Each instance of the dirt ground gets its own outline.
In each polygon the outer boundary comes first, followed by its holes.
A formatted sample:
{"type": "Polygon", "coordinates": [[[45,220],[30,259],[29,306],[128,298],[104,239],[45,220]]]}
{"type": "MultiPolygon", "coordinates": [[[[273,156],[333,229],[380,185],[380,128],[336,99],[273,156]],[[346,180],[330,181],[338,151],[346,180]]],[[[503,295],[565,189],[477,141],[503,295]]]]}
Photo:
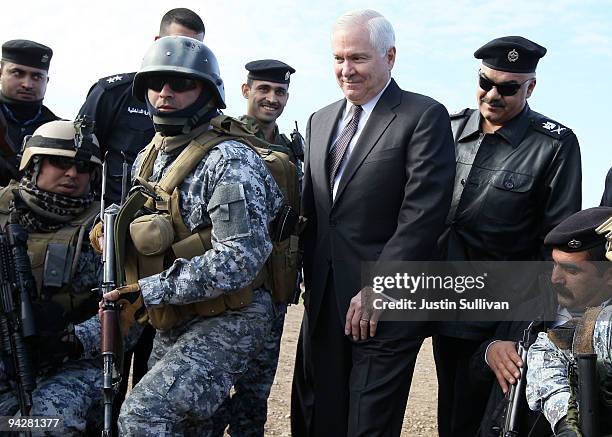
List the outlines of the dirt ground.
{"type": "MultiPolygon", "coordinates": [[[[303,305],[294,305],[289,307],[285,322],[278,369],[268,404],[268,420],[266,426],[266,436],[290,437],[290,397],[294,360],[303,309],[303,305]]],[[[403,425],[402,436],[419,437],[437,436],[436,416],[437,384],[432,352],[431,341],[427,339],[420,351],[417,362],[410,395],[403,425]]]]}

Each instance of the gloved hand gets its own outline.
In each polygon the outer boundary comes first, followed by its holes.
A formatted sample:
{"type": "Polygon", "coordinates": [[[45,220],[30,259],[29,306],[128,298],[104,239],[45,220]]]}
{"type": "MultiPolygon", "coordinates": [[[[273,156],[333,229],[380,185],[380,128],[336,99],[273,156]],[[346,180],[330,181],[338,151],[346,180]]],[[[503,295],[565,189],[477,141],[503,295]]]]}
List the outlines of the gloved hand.
{"type": "Polygon", "coordinates": [[[72,359],[77,359],[83,354],[83,347],[80,341],[75,334],[74,326],[70,323],[63,331],[57,332],[41,332],[38,341],[38,358],[37,363],[40,370],[48,367],[56,367],[72,359]]]}
{"type": "Polygon", "coordinates": [[[98,253],[101,254],[103,251],[102,243],[103,233],[103,222],[99,222],[90,230],[89,237],[92,248],[98,253]]]}
{"type": "Polygon", "coordinates": [[[560,420],[557,424],[555,428],[555,437],[578,437],[579,434],[577,432],[566,420],[565,416],[564,418],[560,420]]]}
{"type": "Polygon", "coordinates": [[[116,301],[119,307],[119,322],[122,335],[126,335],[136,321],[141,324],[145,323],[148,319],[142,294],[138,283],[122,286],[103,295],[104,300],[116,301]]]}

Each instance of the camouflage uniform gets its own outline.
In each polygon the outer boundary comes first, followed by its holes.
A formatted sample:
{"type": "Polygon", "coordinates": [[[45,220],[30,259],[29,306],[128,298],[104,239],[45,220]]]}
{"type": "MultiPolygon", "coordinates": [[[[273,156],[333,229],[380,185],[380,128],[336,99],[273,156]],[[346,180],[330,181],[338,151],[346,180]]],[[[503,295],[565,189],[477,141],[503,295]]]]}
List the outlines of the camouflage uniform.
{"type": "MultiPolygon", "coordinates": [[[[281,340],[287,308],[287,303],[274,303],[275,315],[270,333],[266,338],[261,351],[248,365],[249,371],[242,376],[234,385],[234,392],[232,396],[227,398],[215,414],[213,418],[214,428],[214,436],[222,437],[225,429],[229,425],[229,434],[235,437],[248,435],[259,436],[264,436],[264,428],[267,418],[267,402],[274,379],[278,363],[281,340]]],[[[239,119],[259,138],[267,141],[255,118],[244,114],[239,119]]],[[[291,150],[291,143],[287,136],[279,133],[279,127],[275,124],[273,144],[286,147],[291,150]]],[[[301,183],[303,173],[299,162],[292,154],[291,159],[296,165],[301,183]]]]}
{"type": "MultiPolygon", "coordinates": [[[[540,333],[537,339],[530,348],[528,354],[527,379],[526,396],[531,410],[541,410],[554,430],[556,424],[568,413],[568,401],[570,397],[569,370],[575,363],[572,351],[559,349],[549,338],[547,333],[540,333]]],[[[599,375],[605,375],[612,371],[612,306],[606,306],[598,315],[593,334],[593,349],[598,357],[599,375]]]]}
{"type": "MultiPolygon", "coordinates": [[[[250,147],[235,141],[225,141],[212,149],[179,186],[181,215],[188,228],[192,231],[212,225],[212,249],[190,260],[178,258],[169,269],[139,281],[146,306],[169,304],[184,304],[207,300],[241,288],[250,283],[263,266],[272,248],[267,227],[282,205],[283,198],[274,180],[259,157],[250,147]],[[244,194],[244,199],[232,204],[225,196],[238,190],[244,194]],[[209,210],[208,204],[221,206],[209,210]]],[[[215,317],[196,317],[165,331],[157,331],[149,364],[150,370],[128,396],[121,409],[119,427],[121,433],[127,435],[209,435],[210,419],[239,377],[247,372],[247,364],[260,350],[271,326],[274,310],[269,292],[261,288],[254,291],[252,304],[237,310],[228,310],[215,317]]],[[[158,134],[153,139],[160,151],[156,159],[150,181],[159,181],[184,147],[166,151],[164,138],[158,134]]],[[[143,155],[136,158],[134,168],[138,168],[143,155]]],[[[191,136],[185,135],[185,145],[191,136]]]]}
{"type": "MultiPolygon", "coordinates": [[[[33,405],[30,415],[61,416],[64,422],[64,429],[54,435],[69,436],[85,435],[87,430],[93,430],[101,426],[102,416],[102,362],[99,357],[100,337],[100,325],[97,314],[75,327],[75,333],[83,345],[84,353],[81,359],[67,361],[58,367],[43,369],[37,379],[37,388],[32,392],[33,405]]],[[[102,271],[100,258],[85,240],[72,286],[74,294],[85,293],[90,294],[92,289],[99,285],[102,271]]],[[[18,399],[9,386],[4,368],[0,364],[0,410],[4,416],[18,413],[18,399]]]]}

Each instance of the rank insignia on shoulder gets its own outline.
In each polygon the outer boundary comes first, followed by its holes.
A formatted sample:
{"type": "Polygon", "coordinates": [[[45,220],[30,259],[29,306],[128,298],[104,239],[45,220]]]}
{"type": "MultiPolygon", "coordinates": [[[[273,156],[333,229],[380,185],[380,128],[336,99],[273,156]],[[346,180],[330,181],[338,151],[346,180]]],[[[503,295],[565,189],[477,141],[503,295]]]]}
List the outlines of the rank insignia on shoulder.
{"type": "Polygon", "coordinates": [[[542,117],[533,120],[533,125],[535,129],[543,133],[555,138],[561,138],[570,133],[572,131],[567,127],[562,125],[555,121],[542,117]]]}
{"type": "Polygon", "coordinates": [[[134,73],[124,73],[120,74],[116,74],[99,79],[98,85],[105,89],[111,89],[123,84],[131,84],[133,80],[134,73]]]}
{"type": "Polygon", "coordinates": [[[568,129],[551,121],[546,121],[548,122],[543,122],[542,125],[543,128],[556,133],[561,134],[564,130],[568,129]]]}

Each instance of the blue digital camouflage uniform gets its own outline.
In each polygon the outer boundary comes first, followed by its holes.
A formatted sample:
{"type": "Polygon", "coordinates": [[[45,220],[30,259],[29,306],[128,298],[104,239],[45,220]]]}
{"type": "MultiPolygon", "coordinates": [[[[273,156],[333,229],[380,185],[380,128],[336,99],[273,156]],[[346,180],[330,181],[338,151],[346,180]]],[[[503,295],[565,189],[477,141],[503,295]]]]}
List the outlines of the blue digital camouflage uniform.
{"type": "MultiPolygon", "coordinates": [[[[223,436],[224,431],[229,424],[228,432],[232,437],[249,436],[264,436],[264,428],[267,418],[267,402],[275,376],[279,358],[280,346],[287,306],[283,303],[275,303],[275,315],[270,333],[266,338],[261,351],[248,365],[249,371],[234,384],[234,391],[231,397],[228,397],[213,417],[214,429],[213,436],[218,437],[223,436]]],[[[240,118],[258,138],[266,140],[255,118],[245,115],[240,118]]],[[[290,142],[285,135],[281,135],[277,125],[275,125],[273,144],[291,148],[290,142]]],[[[303,173],[299,162],[293,157],[297,166],[300,185],[303,173]]]]}
{"type": "MultiPolygon", "coordinates": [[[[226,141],[214,147],[179,186],[181,216],[190,230],[212,226],[212,249],[190,260],[177,258],[170,268],[158,274],[139,280],[146,306],[166,304],[185,304],[214,298],[241,288],[250,283],[263,266],[272,248],[267,227],[282,205],[282,194],[261,159],[250,147],[235,141],[226,141]]],[[[155,339],[148,372],[127,397],[121,409],[119,427],[121,433],[127,435],[210,435],[210,418],[228,395],[232,386],[247,370],[247,364],[260,350],[271,326],[274,310],[269,292],[261,288],[254,291],[253,302],[240,310],[229,310],[215,317],[197,317],[165,331],[158,331],[155,339]]],[[[182,149],[165,150],[162,136],[156,135],[153,140],[160,149],[149,181],[159,181],[182,149]]],[[[134,168],[139,166],[142,154],[137,157],[134,168]]]]}
{"type": "MultiPolygon", "coordinates": [[[[82,359],[67,361],[59,367],[44,370],[37,378],[37,387],[32,394],[33,404],[31,415],[62,416],[65,427],[58,433],[45,435],[73,436],[86,435],[87,431],[91,432],[102,426],[102,361],[96,354],[100,347],[100,326],[97,313],[93,317],[75,327],[75,334],[83,344],[85,352],[82,359]]],[[[100,258],[85,240],[73,282],[74,293],[85,293],[90,294],[92,289],[99,285],[102,272],[100,258]]],[[[5,368],[0,366],[0,415],[12,415],[18,413],[18,401],[14,391],[8,386],[5,368]]]]}
{"type": "MultiPolygon", "coordinates": [[[[575,365],[572,351],[559,349],[548,337],[547,333],[540,333],[528,353],[527,379],[526,394],[529,405],[532,410],[541,410],[554,430],[557,423],[567,414],[570,389],[568,375],[570,367],[575,365]]],[[[593,349],[598,358],[599,376],[609,374],[612,370],[612,306],[605,306],[597,317],[593,334],[593,349]]]]}

